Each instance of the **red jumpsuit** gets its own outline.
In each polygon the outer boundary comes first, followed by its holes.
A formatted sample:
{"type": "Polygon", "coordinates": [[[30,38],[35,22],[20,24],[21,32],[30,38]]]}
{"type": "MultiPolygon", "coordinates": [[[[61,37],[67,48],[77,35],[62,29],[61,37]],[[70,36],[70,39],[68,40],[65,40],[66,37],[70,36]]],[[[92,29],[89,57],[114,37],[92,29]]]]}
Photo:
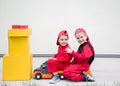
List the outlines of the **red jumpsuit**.
{"type": "Polygon", "coordinates": [[[48,59],[48,72],[57,72],[59,70],[64,70],[68,65],[69,67],[70,62],[72,58],[72,55],[69,54],[65,52],[65,50],[68,46],[69,47],[68,43],[66,46],[61,46],[59,45],[58,49],[58,53],[56,54],[54,54],[54,58],[56,58],[56,60],[52,59],[48,59]]]}
{"type": "Polygon", "coordinates": [[[84,78],[83,73],[82,75],[83,71],[87,71],[89,69],[90,65],[94,59],[94,50],[92,46],[89,41],[79,46],[78,50],[79,51],[75,52],[73,50],[72,55],[74,58],[74,59],[70,66],[65,69],[64,72],[64,76],[67,80],[68,79],[75,81],[82,81],[84,78]]]}

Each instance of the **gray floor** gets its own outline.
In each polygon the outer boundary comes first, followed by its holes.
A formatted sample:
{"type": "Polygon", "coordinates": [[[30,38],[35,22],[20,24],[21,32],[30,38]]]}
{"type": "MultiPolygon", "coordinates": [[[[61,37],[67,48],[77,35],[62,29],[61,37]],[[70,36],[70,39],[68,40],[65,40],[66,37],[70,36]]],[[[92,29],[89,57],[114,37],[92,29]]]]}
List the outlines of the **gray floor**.
{"type": "MultiPolygon", "coordinates": [[[[95,82],[76,82],[64,80],[62,80],[59,82],[55,84],[49,84],[49,79],[45,79],[37,80],[33,79],[26,81],[2,81],[2,58],[0,58],[0,86],[5,86],[5,83],[8,86],[37,86],[35,85],[40,86],[120,86],[120,58],[95,58],[95,59],[91,67],[91,69],[93,76],[95,80],[95,82]]],[[[48,59],[47,57],[42,57],[38,58],[36,57],[34,58],[33,59],[33,69],[40,66],[40,64],[44,62],[44,61],[48,59]]]]}

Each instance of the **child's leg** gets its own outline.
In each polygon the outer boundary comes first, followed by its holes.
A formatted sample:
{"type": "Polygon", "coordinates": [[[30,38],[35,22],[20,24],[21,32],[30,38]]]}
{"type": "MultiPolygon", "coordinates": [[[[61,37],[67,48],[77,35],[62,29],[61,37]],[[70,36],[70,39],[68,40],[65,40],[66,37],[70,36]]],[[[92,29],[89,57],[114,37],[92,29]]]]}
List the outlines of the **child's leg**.
{"type": "Polygon", "coordinates": [[[57,70],[58,62],[56,60],[50,59],[48,61],[48,69],[47,67],[48,72],[53,72],[51,73],[57,72],[57,70]]]}
{"type": "Polygon", "coordinates": [[[67,65],[62,63],[60,63],[57,61],[53,59],[49,59],[48,62],[48,69],[47,67],[48,72],[52,72],[53,73],[58,71],[59,70],[64,70],[67,65]]]}
{"type": "Polygon", "coordinates": [[[65,72],[63,73],[65,78],[68,79],[75,81],[82,81],[84,78],[83,74],[81,74],[80,68],[78,71],[78,67],[75,66],[77,65],[71,65],[63,71],[65,72]]]}
{"type": "Polygon", "coordinates": [[[65,69],[63,73],[65,78],[68,79],[75,81],[88,81],[93,82],[94,80],[92,77],[85,72],[83,72],[84,68],[81,66],[82,67],[75,65],[70,65],[69,67],[65,69]]]}
{"type": "Polygon", "coordinates": [[[60,63],[59,64],[56,60],[52,59],[49,59],[48,62],[48,71],[53,73],[54,76],[53,77],[50,81],[51,84],[53,84],[59,81],[60,81],[59,75],[58,75],[57,71],[60,69],[64,69],[65,68],[64,64],[60,63]]]}

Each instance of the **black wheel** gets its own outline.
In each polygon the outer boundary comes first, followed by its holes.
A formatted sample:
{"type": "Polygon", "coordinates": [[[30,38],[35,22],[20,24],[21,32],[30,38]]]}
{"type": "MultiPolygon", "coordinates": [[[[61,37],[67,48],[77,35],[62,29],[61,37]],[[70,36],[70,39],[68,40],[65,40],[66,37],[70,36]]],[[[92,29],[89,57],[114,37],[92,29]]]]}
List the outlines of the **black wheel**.
{"type": "Polygon", "coordinates": [[[40,73],[37,73],[35,77],[35,79],[39,80],[40,78],[41,80],[41,76],[42,77],[40,73]]]}
{"type": "Polygon", "coordinates": [[[63,77],[65,76],[61,74],[60,76],[59,74],[60,79],[62,80],[66,79],[63,77]]]}

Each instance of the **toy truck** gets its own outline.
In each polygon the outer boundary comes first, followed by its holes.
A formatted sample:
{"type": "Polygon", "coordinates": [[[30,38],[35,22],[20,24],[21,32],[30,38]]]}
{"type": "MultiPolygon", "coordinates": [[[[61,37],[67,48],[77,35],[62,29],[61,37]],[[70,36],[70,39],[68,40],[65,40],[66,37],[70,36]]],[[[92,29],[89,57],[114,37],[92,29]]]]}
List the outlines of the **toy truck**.
{"type": "MultiPolygon", "coordinates": [[[[45,62],[39,67],[35,69],[34,70],[32,76],[33,78],[38,80],[43,79],[51,79],[53,76],[53,74],[47,71],[47,61],[45,62]]],[[[58,73],[61,80],[63,80],[64,79],[63,72],[62,70],[59,70],[58,73]]]]}

